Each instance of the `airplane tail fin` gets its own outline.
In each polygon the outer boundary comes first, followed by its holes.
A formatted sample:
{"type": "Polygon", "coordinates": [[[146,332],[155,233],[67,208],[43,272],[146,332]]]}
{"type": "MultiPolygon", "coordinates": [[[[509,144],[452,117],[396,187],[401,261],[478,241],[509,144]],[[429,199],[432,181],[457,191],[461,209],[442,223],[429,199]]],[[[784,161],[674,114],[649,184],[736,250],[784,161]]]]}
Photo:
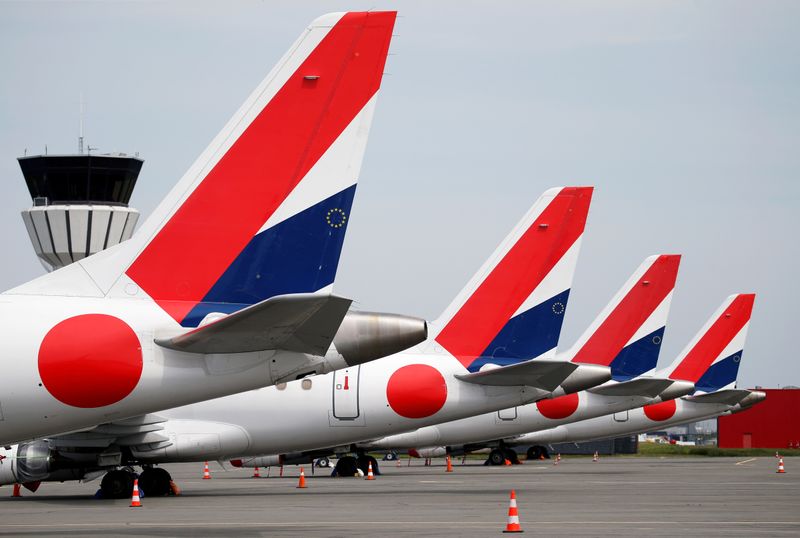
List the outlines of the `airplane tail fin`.
{"type": "Polygon", "coordinates": [[[579,339],[568,353],[573,362],[597,364],[610,367],[613,379],[620,381],[626,381],[655,369],[658,359],[680,262],[680,255],[665,255],[648,256],[579,339]]]}
{"type": "Polygon", "coordinates": [[[431,324],[431,337],[436,343],[458,359],[468,370],[474,372],[487,364],[507,365],[538,357],[554,349],[558,341],[593,190],[592,187],[552,188],[542,195],[436,322],[431,324]]]}
{"type": "Polygon", "coordinates": [[[672,379],[693,382],[697,391],[708,393],[735,387],[739,367],[742,356],[755,298],[755,294],[736,294],[727,297],[722,304],[674,361],[666,370],[666,376],[672,379]]]}
{"type": "Polygon", "coordinates": [[[210,312],[231,313],[274,296],[296,293],[328,293],[335,276],[383,72],[395,20],[396,12],[352,12],[327,14],[313,21],[137,232],[129,241],[78,262],[103,295],[135,296],[152,299],[178,323],[194,327],[210,312]]]}

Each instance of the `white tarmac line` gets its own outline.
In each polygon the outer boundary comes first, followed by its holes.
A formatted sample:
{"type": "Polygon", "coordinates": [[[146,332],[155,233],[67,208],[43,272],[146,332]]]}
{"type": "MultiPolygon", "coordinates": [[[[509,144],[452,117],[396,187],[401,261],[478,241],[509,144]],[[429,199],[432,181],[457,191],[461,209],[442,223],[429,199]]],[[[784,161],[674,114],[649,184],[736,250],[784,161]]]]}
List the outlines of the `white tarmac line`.
{"type": "Polygon", "coordinates": [[[754,461],[756,461],[757,458],[749,458],[751,459],[744,460],[736,463],[736,465],[740,465],[754,461]]]}

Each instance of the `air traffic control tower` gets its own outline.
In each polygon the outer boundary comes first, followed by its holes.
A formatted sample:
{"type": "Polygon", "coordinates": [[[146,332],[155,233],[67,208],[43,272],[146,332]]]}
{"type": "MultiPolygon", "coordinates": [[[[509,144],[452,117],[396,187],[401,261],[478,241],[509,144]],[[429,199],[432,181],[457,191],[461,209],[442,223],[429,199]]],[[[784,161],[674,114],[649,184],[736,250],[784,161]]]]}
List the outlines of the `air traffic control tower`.
{"type": "Polygon", "coordinates": [[[33,203],[32,207],[21,212],[22,216],[37,256],[48,271],[52,271],[131,238],[139,216],[138,210],[127,207],[143,163],[141,159],[123,154],[77,154],[73,155],[42,155],[18,158],[33,203]]]}

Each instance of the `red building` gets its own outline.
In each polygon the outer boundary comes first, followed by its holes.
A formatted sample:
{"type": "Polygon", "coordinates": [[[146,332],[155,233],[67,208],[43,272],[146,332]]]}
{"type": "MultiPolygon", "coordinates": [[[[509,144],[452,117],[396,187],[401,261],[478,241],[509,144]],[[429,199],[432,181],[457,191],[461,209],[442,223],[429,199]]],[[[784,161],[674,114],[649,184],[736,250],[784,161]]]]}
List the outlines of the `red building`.
{"type": "Polygon", "coordinates": [[[718,418],[718,446],[722,448],[800,448],[800,388],[776,389],[759,389],[768,395],[765,400],[742,412],[718,418]]]}

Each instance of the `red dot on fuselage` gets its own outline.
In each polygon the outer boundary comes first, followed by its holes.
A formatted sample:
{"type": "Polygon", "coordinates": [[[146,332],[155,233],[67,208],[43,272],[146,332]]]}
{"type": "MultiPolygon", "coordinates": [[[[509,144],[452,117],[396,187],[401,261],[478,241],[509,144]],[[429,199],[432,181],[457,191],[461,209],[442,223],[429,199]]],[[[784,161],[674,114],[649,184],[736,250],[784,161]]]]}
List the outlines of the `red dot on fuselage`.
{"type": "Polygon", "coordinates": [[[644,406],[644,413],[651,421],[664,421],[673,417],[676,411],[676,400],[669,400],[667,401],[644,406]]]}
{"type": "Polygon", "coordinates": [[[539,411],[544,417],[556,420],[566,418],[573,414],[577,410],[579,403],[579,397],[577,393],[573,393],[551,399],[541,400],[535,403],[539,411]]]}
{"type": "Polygon", "coordinates": [[[445,380],[439,371],[431,366],[420,364],[415,364],[402,367],[393,373],[387,384],[386,392],[388,403],[397,414],[407,418],[423,418],[433,415],[443,407],[447,397],[447,388],[445,380]]]}
{"type": "Polygon", "coordinates": [[[53,397],[68,405],[83,408],[93,408],[111,405],[125,398],[135,387],[139,381],[143,367],[141,345],[135,333],[124,321],[112,316],[101,314],[88,314],[69,318],[55,325],[45,336],[40,346],[38,357],[38,367],[43,385],[53,397]]]}

